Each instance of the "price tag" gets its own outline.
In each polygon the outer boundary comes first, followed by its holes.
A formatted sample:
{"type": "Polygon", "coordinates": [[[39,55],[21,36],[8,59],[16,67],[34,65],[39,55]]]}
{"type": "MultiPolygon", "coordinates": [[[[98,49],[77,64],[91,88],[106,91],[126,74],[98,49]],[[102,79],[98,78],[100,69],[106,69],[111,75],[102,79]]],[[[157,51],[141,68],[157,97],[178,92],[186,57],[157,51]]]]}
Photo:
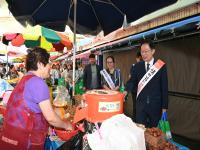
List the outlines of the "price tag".
{"type": "Polygon", "coordinates": [[[101,112],[116,112],[120,111],[120,101],[115,101],[117,102],[99,102],[99,107],[98,111],[101,112]]]}

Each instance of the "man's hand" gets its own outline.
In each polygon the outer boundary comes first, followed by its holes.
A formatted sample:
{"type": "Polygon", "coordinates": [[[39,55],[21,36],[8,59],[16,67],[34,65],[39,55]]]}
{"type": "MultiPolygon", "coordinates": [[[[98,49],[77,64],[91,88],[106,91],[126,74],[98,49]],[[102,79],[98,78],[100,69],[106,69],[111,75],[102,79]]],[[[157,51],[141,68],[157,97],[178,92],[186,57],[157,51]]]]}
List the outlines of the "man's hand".
{"type": "Polygon", "coordinates": [[[126,96],[128,93],[129,92],[125,91],[122,93],[126,96]]]}
{"type": "Polygon", "coordinates": [[[73,130],[73,126],[71,122],[67,121],[65,121],[65,130],[69,131],[72,130],[73,130]]]}
{"type": "Polygon", "coordinates": [[[166,109],[162,109],[162,113],[166,112],[168,110],[166,109]]]}
{"type": "Polygon", "coordinates": [[[116,87],[112,90],[117,91],[119,90],[119,86],[116,87]]]}
{"type": "Polygon", "coordinates": [[[83,87],[83,90],[86,91],[86,87],[83,87]]]}
{"type": "Polygon", "coordinates": [[[105,85],[103,85],[103,88],[107,90],[110,90],[110,88],[109,88],[105,85]]]}

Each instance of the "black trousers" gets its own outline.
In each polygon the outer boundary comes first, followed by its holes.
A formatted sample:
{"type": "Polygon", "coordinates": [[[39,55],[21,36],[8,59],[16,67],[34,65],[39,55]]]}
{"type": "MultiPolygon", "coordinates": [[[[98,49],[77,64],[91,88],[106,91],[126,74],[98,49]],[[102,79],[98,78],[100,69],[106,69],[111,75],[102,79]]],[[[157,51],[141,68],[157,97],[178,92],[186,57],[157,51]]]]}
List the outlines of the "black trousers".
{"type": "Polygon", "coordinates": [[[145,125],[145,127],[157,127],[158,125],[158,123],[161,118],[162,111],[161,104],[160,102],[156,102],[152,101],[148,102],[141,100],[142,101],[138,100],[137,99],[136,106],[136,123],[139,123],[145,125]]]}
{"type": "Polygon", "coordinates": [[[135,93],[131,93],[133,105],[133,110],[132,119],[135,123],[136,121],[136,94],[135,93]]]}

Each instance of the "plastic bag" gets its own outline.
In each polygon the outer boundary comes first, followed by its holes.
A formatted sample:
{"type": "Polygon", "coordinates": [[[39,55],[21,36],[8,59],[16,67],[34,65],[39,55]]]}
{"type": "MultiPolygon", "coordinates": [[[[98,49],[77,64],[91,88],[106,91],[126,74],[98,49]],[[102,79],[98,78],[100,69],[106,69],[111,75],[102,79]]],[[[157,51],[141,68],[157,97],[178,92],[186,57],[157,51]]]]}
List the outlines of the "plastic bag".
{"type": "Polygon", "coordinates": [[[164,112],[163,111],[161,119],[158,124],[158,129],[159,127],[162,131],[162,132],[166,134],[166,138],[168,139],[172,139],[172,136],[170,128],[169,121],[167,119],[167,114],[168,113],[164,112]]]}
{"type": "Polygon", "coordinates": [[[45,150],[56,150],[60,148],[64,143],[63,141],[54,141],[52,140],[48,137],[47,137],[45,142],[44,149],[45,150]]]}
{"type": "Polygon", "coordinates": [[[87,135],[88,142],[91,149],[96,150],[142,150],[146,150],[145,144],[144,131],[144,130],[136,126],[137,125],[133,122],[132,122],[131,118],[127,117],[126,116],[122,114],[118,114],[104,121],[99,129],[92,133],[87,135]]]}
{"type": "Polygon", "coordinates": [[[78,134],[73,137],[73,138],[68,141],[64,142],[65,141],[53,141],[49,139],[51,138],[47,137],[45,143],[44,150],[55,150],[60,149],[75,150],[82,150],[82,143],[83,133],[79,132],[78,134]]]}
{"type": "Polygon", "coordinates": [[[10,91],[14,89],[13,86],[10,85],[6,80],[2,79],[0,79],[0,98],[2,98],[4,93],[6,92],[4,91],[10,91]]]}
{"type": "Polygon", "coordinates": [[[60,85],[58,86],[57,87],[57,88],[56,92],[57,90],[56,94],[57,93],[55,98],[53,102],[54,106],[58,107],[62,107],[66,106],[66,105],[71,103],[70,95],[69,95],[68,91],[65,86],[61,85],[60,85]]]}
{"type": "Polygon", "coordinates": [[[79,79],[76,84],[75,87],[75,94],[79,95],[80,93],[80,95],[84,94],[83,85],[83,79],[79,79]]]}

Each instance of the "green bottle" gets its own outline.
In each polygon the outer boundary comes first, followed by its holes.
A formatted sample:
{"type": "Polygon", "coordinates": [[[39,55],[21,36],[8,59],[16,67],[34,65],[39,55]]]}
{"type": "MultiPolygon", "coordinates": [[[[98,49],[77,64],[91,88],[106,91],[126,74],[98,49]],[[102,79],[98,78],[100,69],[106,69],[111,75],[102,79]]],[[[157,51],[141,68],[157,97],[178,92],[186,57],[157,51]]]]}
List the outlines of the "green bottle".
{"type": "Polygon", "coordinates": [[[123,81],[120,87],[120,91],[122,94],[125,90],[125,89],[123,81]]]}
{"type": "Polygon", "coordinates": [[[64,78],[60,78],[59,77],[58,82],[59,87],[60,85],[65,86],[66,86],[65,79],[64,78]]]}
{"type": "MultiPolygon", "coordinates": [[[[124,93],[125,89],[124,83],[122,81],[122,85],[120,87],[119,91],[122,93],[124,93]]],[[[128,100],[128,96],[127,94],[124,98],[124,101],[128,100]]]]}

